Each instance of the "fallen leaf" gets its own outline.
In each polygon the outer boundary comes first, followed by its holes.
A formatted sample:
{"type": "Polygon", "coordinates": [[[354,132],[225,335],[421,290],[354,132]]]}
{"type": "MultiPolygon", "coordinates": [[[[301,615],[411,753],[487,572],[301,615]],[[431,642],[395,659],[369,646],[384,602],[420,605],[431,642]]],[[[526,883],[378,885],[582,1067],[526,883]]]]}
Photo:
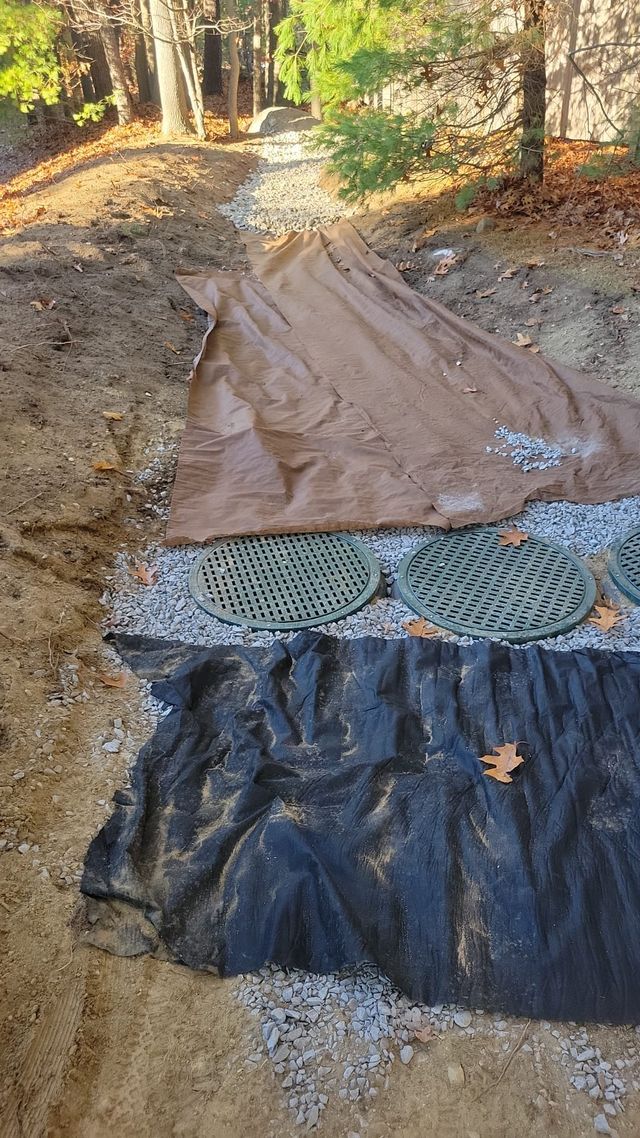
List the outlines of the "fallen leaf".
{"type": "Polygon", "coordinates": [[[511,528],[513,529],[499,531],[499,545],[502,547],[510,546],[519,547],[524,541],[528,540],[529,535],[525,532],[521,531],[516,527],[511,528]]]}
{"type": "Polygon", "coordinates": [[[480,390],[476,387],[469,386],[463,388],[462,391],[463,394],[469,394],[476,393],[480,390]]]}
{"type": "Polygon", "coordinates": [[[518,266],[506,269],[498,278],[499,282],[506,279],[511,279],[517,274],[519,270],[518,266]]]}
{"type": "Polygon", "coordinates": [[[527,347],[531,346],[533,342],[529,336],[518,332],[516,336],[516,339],[511,342],[520,347],[527,347]]]}
{"type": "Polygon", "coordinates": [[[438,634],[440,630],[427,622],[424,618],[420,618],[402,623],[402,627],[408,632],[410,636],[414,636],[424,638],[430,637],[438,634]]]}
{"type": "Polygon", "coordinates": [[[610,309],[610,313],[617,315],[622,315],[626,313],[626,309],[622,306],[615,306],[610,309]]]}
{"type": "Polygon", "coordinates": [[[142,563],[138,563],[132,571],[132,575],[140,581],[143,585],[150,586],[156,584],[158,570],[156,565],[147,566],[142,563]]]}
{"type": "Polygon", "coordinates": [[[50,311],[56,307],[56,299],[43,297],[30,302],[30,306],[39,311],[50,311]]]}
{"type": "Polygon", "coordinates": [[[171,341],[165,341],[164,344],[165,347],[178,356],[180,352],[174,345],[171,341]]]}
{"type": "Polygon", "coordinates": [[[532,269],[543,266],[545,264],[544,260],[536,259],[532,259],[525,262],[527,268],[532,269]]]}
{"type": "Polygon", "coordinates": [[[457,264],[457,258],[455,255],[450,257],[445,257],[441,260],[440,260],[435,268],[434,273],[437,276],[443,276],[447,274],[451,268],[457,264]]]}
{"type": "Polygon", "coordinates": [[[404,261],[404,260],[397,263],[396,267],[400,272],[404,272],[412,270],[417,268],[417,264],[412,261],[404,261]]]}
{"type": "Polygon", "coordinates": [[[418,1041],[425,1044],[434,1040],[437,1036],[437,1035],[433,1028],[429,1025],[415,1030],[414,1035],[418,1041]]]}
{"type": "Polygon", "coordinates": [[[123,413],[118,412],[114,411],[103,411],[102,414],[104,418],[110,421],[121,421],[124,417],[123,413]]]}
{"type": "Polygon", "coordinates": [[[83,266],[79,263],[74,263],[73,266],[72,266],[74,270],[80,272],[78,273],[83,273],[83,266]]]}
{"type": "Polygon", "coordinates": [[[498,291],[495,287],[490,289],[482,290],[477,290],[475,295],[479,298],[485,298],[489,297],[493,295],[498,291]]]}
{"type": "Polygon", "coordinates": [[[423,248],[427,241],[437,233],[437,229],[435,228],[425,230],[414,240],[411,251],[415,253],[416,252],[423,248]]]}
{"type": "Polygon", "coordinates": [[[194,322],[194,316],[184,308],[178,308],[178,314],[182,320],[189,323],[194,322]]]}
{"type": "Polygon", "coordinates": [[[125,672],[120,672],[115,675],[101,674],[97,677],[104,685],[108,687],[121,689],[125,687],[127,682],[127,678],[125,672]]]}
{"type": "Polygon", "coordinates": [[[115,471],[119,471],[120,467],[115,463],[108,460],[97,460],[92,465],[93,470],[98,472],[115,471]]]}
{"type": "Polygon", "coordinates": [[[524,322],[525,326],[531,327],[535,326],[539,326],[542,322],[540,318],[531,317],[524,322]]]}
{"type": "Polygon", "coordinates": [[[500,782],[509,784],[513,781],[509,773],[525,761],[522,756],[517,754],[517,743],[508,743],[498,747],[493,748],[494,754],[479,757],[479,761],[487,764],[491,764],[493,769],[483,771],[487,777],[491,777],[500,782]]]}
{"type": "Polygon", "coordinates": [[[614,602],[608,602],[601,605],[595,605],[596,615],[589,616],[589,622],[593,624],[604,632],[609,631],[614,628],[617,623],[624,619],[624,615],[620,611],[620,605],[614,602]]]}

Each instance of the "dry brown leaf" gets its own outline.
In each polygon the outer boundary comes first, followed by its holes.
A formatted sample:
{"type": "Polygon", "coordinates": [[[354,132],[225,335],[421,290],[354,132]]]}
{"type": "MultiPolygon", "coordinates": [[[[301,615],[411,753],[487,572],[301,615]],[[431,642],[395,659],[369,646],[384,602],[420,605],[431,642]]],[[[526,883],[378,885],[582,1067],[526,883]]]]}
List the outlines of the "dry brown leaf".
{"type": "Polygon", "coordinates": [[[115,471],[119,471],[120,467],[114,462],[107,460],[98,460],[92,463],[92,469],[97,472],[115,471]]]}
{"type": "Polygon", "coordinates": [[[183,321],[189,323],[194,322],[194,316],[187,310],[183,308],[178,308],[178,314],[183,321]]]}
{"type": "Polygon", "coordinates": [[[138,563],[132,571],[132,575],[144,585],[149,586],[156,584],[158,571],[156,565],[147,566],[142,563],[138,563]]]}
{"type": "Polygon", "coordinates": [[[165,347],[178,356],[180,352],[171,341],[165,341],[164,344],[165,347]]]}
{"type": "Polygon", "coordinates": [[[517,346],[525,348],[531,346],[533,342],[531,338],[527,335],[517,332],[516,339],[511,342],[517,346]]]}
{"type": "Polygon", "coordinates": [[[538,259],[530,259],[525,262],[527,268],[532,269],[540,267],[545,264],[544,260],[538,259]]]}
{"type": "Polygon", "coordinates": [[[435,276],[443,276],[447,274],[451,268],[457,264],[457,257],[455,256],[445,257],[440,260],[436,266],[434,272],[435,276]]]}
{"type": "Polygon", "coordinates": [[[55,308],[57,303],[55,299],[44,297],[31,301],[29,305],[38,311],[49,311],[55,308]]]}
{"type": "Polygon", "coordinates": [[[101,674],[97,677],[104,685],[108,687],[121,689],[125,687],[127,682],[127,678],[125,672],[120,672],[112,676],[107,674],[101,674]]]}
{"type": "Polygon", "coordinates": [[[465,394],[469,394],[476,393],[480,390],[476,387],[470,386],[462,388],[462,393],[465,394]]]}
{"type": "Polygon", "coordinates": [[[403,272],[412,270],[417,268],[416,262],[403,260],[398,262],[396,266],[399,272],[403,272]]]}
{"type": "Polygon", "coordinates": [[[499,282],[507,279],[511,279],[517,274],[519,270],[518,266],[506,269],[498,278],[499,282]]]}
{"type": "Polygon", "coordinates": [[[123,413],[118,412],[114,411],[103,411],[102,414],[104,418],[110,421],[122,421],[124,417],[123,413]]]}
{"type": "Polygon", "coordinates": [[[476,296],[481,299],[489,297],[497,293],[497,288],[490,288],[492,289],[480,290],[476,290],[476,296]]]}
{"type": "Polygon", "coordinates": [[[525,326],[531,327],[538,326],[542,323],[541,319],[532,317],[524,321],[525,326]]]}
{"type": "Polygon", "coordinates": [[[618,315],[622,315],[626,313],[626,309],[622,306],[617,306],[611,307],[610,312],[613,314],[618,315]]]}
{"type": "Polygon", "coordinates": [[[410,636],[414,636],[424,638],[430,637],[438,634],[440,630],[427,622],[423,617],[409,621],[403,622],[402,627],[408,632],[410,636]]]}
{"type": "Polygon", "coordinates": [[[503,783],[512,783],[512,779],[508,773],[524,763],[523,757],[517,754],[517,743],[508,743],[501,746],[493,748],[494,754],[479,757],[480,762],[492,765],[492,769],[482,772],[487,776],[503,783]]]}
{"type": "Polygon", "coordinates": [[[499,546],[504,547],[511,546],[518,547],[527,540],[529,535],[525,532],[521,531],[515,526],[511,530],[499,530],[499,546]]]}
{"type": "Polygon", "coordinates": [[[411,251],[415,253],[423,248],[427,241],[436,234],[437,230],[435,227],[424,231],[414,240],[411,251]]]}
{"type": "Polygon", "coordinates": [[[605,604],[594,606],[597,615],[591,615],[588,621],[603,631],[609,631],[615,627],[620,621],[624,619],[624,615],[620,611],[620,605],[614,602],[608,602],[605,604]]]}

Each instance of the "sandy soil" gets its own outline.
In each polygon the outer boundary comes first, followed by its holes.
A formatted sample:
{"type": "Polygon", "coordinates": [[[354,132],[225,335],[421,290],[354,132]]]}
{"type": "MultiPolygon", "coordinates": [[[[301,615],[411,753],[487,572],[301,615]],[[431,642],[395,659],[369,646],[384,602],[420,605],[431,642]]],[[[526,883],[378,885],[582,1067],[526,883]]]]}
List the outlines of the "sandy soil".
{"type": "MultiPolygon", "coordinates": [[[[158,144],[124,148],[39,187],[28,199],[31,222],[4,239],[0,257],[0,362],[2,455],[0,510],[0,731],[1,747],[0,888],[0,1134],[9,1136],[75,1138],[288,1136],[297,1132],[267,1064],[249,1074],[244,1062],[255,1025],[233,999],[233,984],[150,959],[115,959],[77,943],[77,878],[88,840],[101,823],[128,759],[150,730],[133,678],[124,690],[107,688],[99,677],[118,670],[100,639],[101,597],[117,549],[146,544],[162,532],[153,507],[167,490],[164,460],[149,483],[135,477],[182,428],[189,366],[203,328],[173,277],[178,266],[240,267],[243,247],[214,204],[228,198],[255,162],[254,154],[239,147],[158,144]],[[132,738],[118,755],[106,755],[95,742],[119,718],[132,738]]],[[[415,263],[407,279],[509,339],[523,330],[546,350],[624,388],[638,388],[637,256],[591,258],[562,248],[581,244],[576,232],[549,239],[549,225],[501,227],[480,236],[473,231],[474,218],[442,218],[434,207],[404,199],[369,212],[359,224],[380,253],[415,263]],[[460,250],[459,265],[430,282],[434,249],[449,244],[460,250]],[[528,259],[544,259],[545,265],[497,283],[502,268],[528,259]],[[415,232],[435,226],[434,238],[414,254],[415,232]],[[537,286],[555,289],[531,304],[537,286]]],[[[328,1109],[322,1128],[328,1135],[488,1138],[517,1134],[569,1138],[592,1134],[594,1109],[586,1095],[574,1092],[553,1056],[554,1039],[543,1030],[549,1044],[538,1065],[521,1050],[507,1069],[499,1041],[440,1039],[417,1053],[411,1067],[396,1070],[389,1089],[365,1112],[360,1105],[328,1109]],[[468,1079],[462,1091],[449,1086],[446,1071],[452,1057],[462,1062],[468,1079]]],[[[591,1036],[605,1053],[620,1057],[637,1043],[634,1029],[599,1029],[591,1036]]],[[[639,1133],[640,1102],[630,1094],[626,1112],[613,1123],[621,1136],[639,1133]]]]}

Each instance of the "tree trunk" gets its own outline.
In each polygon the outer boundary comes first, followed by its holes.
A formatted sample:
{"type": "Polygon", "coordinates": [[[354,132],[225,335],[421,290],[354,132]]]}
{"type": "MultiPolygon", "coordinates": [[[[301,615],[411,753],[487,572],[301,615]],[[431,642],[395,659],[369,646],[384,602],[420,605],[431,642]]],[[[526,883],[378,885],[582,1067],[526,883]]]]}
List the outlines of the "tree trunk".
{"type": "Polygon", "coordinates": [[[106,17],[100,31],[100,35],[109,71],[119,124],[124,125],[130,123],[133,118],[133,106],[127,83],[116,30],[106,17]]]}
{"type": "MultiPolygon", "coordinates": [[[[238,87],[240,72],[240,63],[238,47],[238,32],[230,32],[229,37],[229,46],[230,68],[228,95],[228,106],[229,134],[232,139],[236,139],[239,133],[238,114],[238,87]]],[[[237,19],[237,12],[235,0],[224,0],[225,15],[230,19],[237,19]]]]}
{"type": "Polygon", "coordinates": [[[173,1],[169,0],[168,11],[178,58],[181,68],[190,105],[193,113],[197,137],[203,141],[206,137],[202,97],[197,70],[193,43],[189,37],[190,33],[187,23],[189,14],[183,11],[179,17],[173,1]]]}
{"type": "Polygon", "coordinates": [[[253,98],[253,113],[254,117],[263,109],[263,73],[262,12],[262,0],[255,0],[253,17],[252,72],[253,98]]]}
{"type": "Polygon", "coordinates": [[[162,114],[162,134],[166,135],[191,133],[187,118],[187,114],[184,85],[172,32],[171,22],[166,4],[171,0],[150,0],[150,11],[154,40],[162,114]]]}
{"type": "MultiPolygon", "coordinates": [[[[204,33],[203,56],[203,77],[202,88],[204,96],[219,95],[223,94],[222,63],[222,36],[208,27],[204,33]]],[[[216,21],[220,19],[220,0],[216,0],[205,9],[205,15],[208,20],[216,21]]]]}
{"type": "Polygon", "coordinates": [[[84,100],[83,89],[81,82],[81,65],[77,57],[74,43],[70,28],[65,26],[59,36],[57,48],[63,80],[62,84],[64,95],[63,101],[70,117],[75,112],[79,110],[84,100]]]}
{"type": "Polygon", "coordinates": [[[94,102],[96,99],[96,93],[90,69],[91,63],[83,35],[82,36],[76,28],[71,27],[70,32],[72,42],[78,63],[79,71],[79,77],[82,93],[82,98],[83,102],[94,102]]]}
{"type": "Polygon", "coordinates": [[[522,86],[523,98],[522,121],[522,134],[520,148],[520,175],[542,183],[544,172],[544,144],[546,100],[545,19],[545,0],[525,0],[524,30],[526,38],[522,60],[522,86]]]}
{"type": "Polygon", "coordinates": [[[87,48],[88,54],[91,59],[90,71],[96,98],[99,101],[113,93],[110,74],[102,41],[99,35],[89,37],[87,48]]]}
{"type": "Polygon", "coordinates": [[[277,11],[278,5],[271,0],[263,0],[263,21],[264,51],[266,64],[264,77],[265,83],[265,102],[267,106],[273,106],[275,101],[274,63],[275,37],[274,27],[277,20],[277,11]]]}
{"type": "Polygon", "coordinates": [[[139,103],[144,104],[151,101],[150,77],[144,35],[138,32],[135,37],[135,69],[138,92],[139,103]]]}
{"type": "Polygon", "coordinates": [[[139,19],[143,29],[149,86],[149,100],[160,107],[160,98],[155,51],[149,7],[149,0],[139,0],[139,19]]]}

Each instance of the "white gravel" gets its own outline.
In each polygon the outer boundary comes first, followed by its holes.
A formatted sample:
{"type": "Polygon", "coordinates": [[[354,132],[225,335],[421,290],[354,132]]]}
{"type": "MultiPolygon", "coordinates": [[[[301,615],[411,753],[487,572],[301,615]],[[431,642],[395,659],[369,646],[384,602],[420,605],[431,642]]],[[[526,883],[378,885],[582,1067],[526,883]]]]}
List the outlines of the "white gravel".
{"type": "Polygon", "coordinates": [[[270,232],[279,235],[293,230],[306,230],[329,224],[353,212],[345,204],[333,199],[317,182],[323,165],[323,155],[310,152],[305,144],[308,134],[297,132],[284,132],[262,143],[261,158],[257,168],[239,188],[233,200],[218,207],[239,229],[270,232]]]}
{"type": "MultiPolygon", "coordinates": [[[[191,596],[188,586],[189,569],[202,552],[200,548],[184,547],[173,549],[154,546],[144,549],[138,558],[119,553],[109,590],[101,600],[110,612],[110,628],[206,646],[220,644],[269,645],[275,636],[286,641],[297,633],[271,633],[225,624],[201,609],[191,596]],[[130,573],[136,561],[158,566],[157,583],[151,587],[142,586],[130,573]]],[[[498,524],[515,526],[533,535],[554,540],[583,558],[598,580],[603,578],[602,554],[612,542],[640,523],[640,498],[633,497],[602,505],[587,506],[564,502],[531,504],[520,514],[498,524]]],[[[640,608],[620,597],[624,619],[607,634],[586,621],[568,634],[537,642],[556,651],[589,647],[620,651],[640,651],[640,608]]],[[[416,616],[402,601],[388,596],[368,605],[342,621],[318,626],[321,630],[338,637],[351,638],[369,635],[396,638],[408,635],[402,624],[416,616]]],[[[401,558],[428,536],[441,531],[426,527],[353,532],[365,543],[380,560],[389,586],[393,585],[401,558]]],[[[449,639],[470,644],[470,638],[442,632],[449,639]]]]}
{"type": "Polygon", "coordinates": [[[626,1093],[640,1089],[638,1035],[630,1036],[619,1058],[605,1058],[585,1027],[567,1026],[565,1032],[547,1022],[526,1028],[521,1020],[448,1005],[428,1006],[416,1004],[398,990],[374,966],[366,965],[338,974],[318,975],[271,966],[238,978],[236,997],[256,1018],[256,1032],[246,1065],[249,1070],[268,1062],[297,1121],[312,1130],[330,1101],[367,1102],[387,1087],[394,1063],[409,1065],[419,1056],[423,1058],[444,1034],[462,1040],[478,1038],[493,1054],[499,1070],[519,1043],[542,1080],[548,1059],[560,1063],[572,1088],[589,1096],[600,1113],[612,1118],[623,1110],[626,1093]]]}

